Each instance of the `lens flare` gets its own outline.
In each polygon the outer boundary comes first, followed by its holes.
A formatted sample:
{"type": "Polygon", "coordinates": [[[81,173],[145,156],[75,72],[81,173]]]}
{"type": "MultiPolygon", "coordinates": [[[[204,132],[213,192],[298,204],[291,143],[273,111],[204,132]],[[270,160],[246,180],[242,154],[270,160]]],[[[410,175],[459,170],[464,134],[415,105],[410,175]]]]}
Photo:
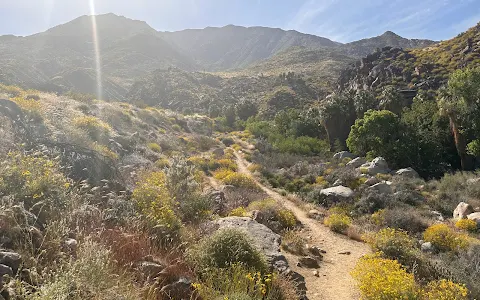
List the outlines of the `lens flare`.
{"type": "Polygon", "coordinates": [[[92,26],[92,36],[95,55],[95,60],[97,91],[97,99],[102,100],[102,79],[101,62],[101,58],[99,42],[98,32],[95,11],[95,5],[94,0],[89,0],[90,9],[92,26]]]}

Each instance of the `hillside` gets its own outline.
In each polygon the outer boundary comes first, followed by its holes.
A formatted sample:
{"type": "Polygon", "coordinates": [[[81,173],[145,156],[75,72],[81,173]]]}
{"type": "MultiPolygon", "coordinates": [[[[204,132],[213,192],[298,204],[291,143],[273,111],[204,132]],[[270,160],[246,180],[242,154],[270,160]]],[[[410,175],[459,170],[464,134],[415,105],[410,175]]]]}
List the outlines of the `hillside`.
{"type": "Polygon", "coordinates": [[[229,25],[221,28],[208,27],[204,29],[191,29],[175,32],[165,32],[159,33],[163,38],[177,47],[207,70],[214,71],[222,71],[230,69],[237,69],[244,68],[251,64],[271,57],[276,54],[289,48],[298,46],[315,49],[322,47],[335,47],[339,44],[328,39],[291,30],[287,31],[278,28],[256,27],[245,27],[229,25]]]}
{"type": "Polygon", "coordinates": [[[411,39],[407,39],[400,36],[390,31],[386,31],[385,33],[379,36],[370,38],[362,39],[358,41],[351,42],[340,46],[344,53],[351,56],[358,57],[363,57],[371,53],[375,52],[377,48],[387,47],[388,46],[390,47],[407,49],[422,48],[435,44],[436,42],[429,40],[411,39]]]}
{"type": "Polygon", "coordinates": [[[338,81],[339,90],[371,90],[379,93],[385,86],[392,85],[400,89],[410,89],[435,90],[445,83],[449,75],[454,71],[468,66],[472,68],[480,66],[480,23],[452,39],[421,49],[405,49],[386,47],[377,52],[370,54],[353,64],[343,72],[338,81]]]}
{"type": "MultiPolygon", "coordinates": [[[[178,68],[189,71],[229,71],[228,77],[232,78],[238,73],[242,76],[263,73],[274,76],[284,72],[294,72],[312,77],[311,82],[328,91],[326,80],[331,82],[350,59],[349,56],[357,57],[374,49],[389,46],[415,47],[424,45],[395,35],[364,40],[360,42],[342,45],[322,37],[274,28],[229,26],[218,28],[209,27],[204,29],[186,30],[175,32],[158,32],[146,23],[110,14],[96,16],[98,43],[102,78],[103,98],[125,100],[130,88],[136,79],[147,76],[151,72],[158,69],[178,68]]],[[[92,20],[90,16],[82,16],[70,22],[52,28],[44,32],[25,37],[5,36],[0,37],[0,79],[3,83],[20,85],[27,88],[35,88],[62,93],[72,90],[89,94],[97,94],[96,61],[96,50],[92,35],[92,20]]]]}

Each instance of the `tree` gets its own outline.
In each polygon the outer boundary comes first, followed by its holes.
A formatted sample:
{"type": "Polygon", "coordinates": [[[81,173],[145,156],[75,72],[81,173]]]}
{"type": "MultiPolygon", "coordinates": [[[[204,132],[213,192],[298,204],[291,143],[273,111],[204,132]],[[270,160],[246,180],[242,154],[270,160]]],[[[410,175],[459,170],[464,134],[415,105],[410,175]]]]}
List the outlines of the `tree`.
{"type": "Polygon", "coordinates": [[[233,105],[227,105],[229,106],[225,106],[223,110],[223,113],[226,119],[226,122],[227,126],[231,127],[235,124],[236,118],[235,109],[233,105]]]}
{"type": "Polygon", "coordinates": [[[473,161],[467,152],[467,139],[465,135],[466,127],[478,127],[480,121],[478,117],[473,118],[468,118],[469,115],[477,116],[480,102],[480,69],[467,69],[463,70],[458,70],[451,75],[449,79],[446,87],[440,89],[438,93],[439,95],[438,104],[441,113],[449,118],[451,130],[454,138],[456,148],[461,161],[462,169],[469,170],[473,168],[473,161]]]}
{"type": "Polygon", "coordinates": [[[378,156],[382,156],[394,167],[416,166],[414,150],[418,147],[414,134],[405,126],[401,122],[399,117],[391,111],[384,110],[380,111],[368,110],[361,119],[357,119],[355,123],[351,128],[351,131],[346,142],[348,147],[353,153],[371,158],[378,156]]]}
{"type": "Polygon", "coordinates": [[[256,104],[252,101],[243,99],[238,102],[235,106],[236,114],[240,120],[246,121],[249,117],[255,116],[258,112],[258,108],[256,104]]]}
{"type": "Polygon", "coordinates": [[[354,123],[356,118],[355,109],[353,101],[354,95],[350,93],[341,93],[343,94],[334,95],[323,102],[320,108],[320,120],[325,129],[332,150],[337,139],[342,147],[342,148],[346,148],[345,142],[350,132],[350,128],[354,123]]]}
{"type": "Polygon", "coordinates": [[[378,106],[378,101],[372,93],[368,91],[362,90],[360,90],[355,94],[354,99],[354,103],[356,115],[357,118],[362,118],[365,112],[369,110],[370,109],[374,109],[378,106]]]}

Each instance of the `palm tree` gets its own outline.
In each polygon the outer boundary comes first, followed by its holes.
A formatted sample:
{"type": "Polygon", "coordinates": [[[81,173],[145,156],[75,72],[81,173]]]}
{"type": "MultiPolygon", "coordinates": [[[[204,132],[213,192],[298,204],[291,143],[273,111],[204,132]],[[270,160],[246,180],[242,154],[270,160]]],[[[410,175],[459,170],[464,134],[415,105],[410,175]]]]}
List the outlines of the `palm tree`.
{"type": "Polygon", "coordinates": [[[462,119],[470,112],[479,107],[480,101],[480,68],[475,69],[470,69],[458,70],[451,75],[449,79],[446,87],[442,87],[439,91],[439,96],[438,105],[441,113],[449,118],[451,130],[452,130],[457,151],[461,160],[462,169],[467,170],[472,168],[472,163],[467,153],[467,143],[462,126],[467,124],[462,124],[462,119]]]}

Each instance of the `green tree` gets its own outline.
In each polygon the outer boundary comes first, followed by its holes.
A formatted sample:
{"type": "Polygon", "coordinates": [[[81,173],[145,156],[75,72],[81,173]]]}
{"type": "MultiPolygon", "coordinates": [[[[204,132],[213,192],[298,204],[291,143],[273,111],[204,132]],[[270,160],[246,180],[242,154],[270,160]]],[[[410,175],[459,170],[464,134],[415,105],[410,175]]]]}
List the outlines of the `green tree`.
{"type": "Polygon", "coordinates": [[[252,101],[243,99],[238,102],[235,106],[236,114],[237,115],[239,119],[244,121],[248,119],[250,117],[255,116],[258,112],[258,108],[256,104],[252,101]]]}
{"type": "Polygon", "coordinates": [[[478,117],[478,110],[480,99],[480,69],[472,69],[458,70],[451,75],[448,81],[447,86],[439,90],[439,95],[438,104],[441,113],[449,118],[451,128],[455,143],[456,148],[461,161],[462,170],[468,170],[473,168],[473,161],[467,152],[467,137],[465,133],[469,126],[477,129],[480,121],[478,117]]]}
{"type": "Polygon", "coordinates": [[[353,153],[364,156],[366,155],[371,158],[378,156],[384,157],[392,167],[402,167],[415,165],[415,155],[412,155],[412,151],[417,147],[417,142],[412,132],[405,126],[401,122],[399,117],[392,112],[386,110],[378,111],[370,110],[365,113],[363,118],[356,120],[355,124],[351,127],[351,131],[346,142],[348,147],[353,153]]]}
{"type": "Polygon", "coordinates": [[[361,90],[356,93],[354,97],[354,102],[356,117],[358,118],[362,118],[365,112],[369,110],[370,109],[375,109],[378,104],[378,101],[372,93],[368,91],[361,90]]]}

